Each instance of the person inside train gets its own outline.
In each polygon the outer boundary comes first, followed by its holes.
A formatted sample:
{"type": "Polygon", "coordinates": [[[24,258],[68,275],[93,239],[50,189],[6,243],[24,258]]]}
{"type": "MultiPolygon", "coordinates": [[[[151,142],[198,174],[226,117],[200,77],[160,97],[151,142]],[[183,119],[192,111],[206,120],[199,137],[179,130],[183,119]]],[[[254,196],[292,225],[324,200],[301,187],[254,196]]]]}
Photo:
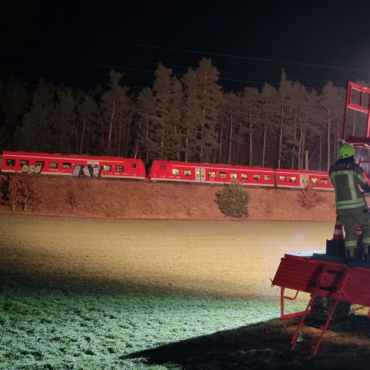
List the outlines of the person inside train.
{"type": "Polygon", "coordinates": [[[339,148],[338,154],[339,160],[329,169],[329,177],[335,191],[336,211],[344,227],[345,237],[345,246],[348,265],[354,269],[356,266],[357,238],[356,227],[357,222],[362,232],[362,236],[364,256],[363,256],[365,263],[370,265],[369,255],[370,235],[370,214],[361,189],[368,194],[370,193],[370,186],[364,173],[361,167],[355,163],[355,147],[346,143],[339,148]]]}

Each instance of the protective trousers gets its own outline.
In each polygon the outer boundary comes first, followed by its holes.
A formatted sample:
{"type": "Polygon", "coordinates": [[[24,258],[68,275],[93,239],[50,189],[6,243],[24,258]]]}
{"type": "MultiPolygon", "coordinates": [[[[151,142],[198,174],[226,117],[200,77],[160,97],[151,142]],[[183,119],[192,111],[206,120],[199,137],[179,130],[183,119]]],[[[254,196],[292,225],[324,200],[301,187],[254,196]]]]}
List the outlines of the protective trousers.
{"type": "Polygon", "coordinates": [[[368,254],[368,251],[370,243],[370,216],[369,212],[367,208],[355,208],[348,214],[339,215],[341,221],[344,227],[345,235],[345,248],[349,250],[350,256],[353,257],[354,249],[357,245],[357,241],[358,239],[356,229],[356,222],[360,228],[362,232],[362,240],[365,254],[368,254]]]}

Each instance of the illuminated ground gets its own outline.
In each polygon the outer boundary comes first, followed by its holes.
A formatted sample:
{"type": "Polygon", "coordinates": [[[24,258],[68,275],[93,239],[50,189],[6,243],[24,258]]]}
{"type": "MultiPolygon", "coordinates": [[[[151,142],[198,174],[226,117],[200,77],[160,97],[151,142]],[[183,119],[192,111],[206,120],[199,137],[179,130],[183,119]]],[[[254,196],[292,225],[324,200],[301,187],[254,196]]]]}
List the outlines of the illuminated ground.
{"type": "Polygon", "coordinates": [[[71,219],[40,217],[8,216],[0,216],[3,261],[0,267],[3,272],[19,273],[32,276],[73,277],[81,279],[97,279],[129,286],[148,286],[154,289],[167,289],[185,293],[196,292],[202,294],[244,298],[255,297],[261,300],[278,296],[277,289],[270,288],[270,278],[273,278],[281,257],[287,252],[317,250],[324,249],[325,239],[333,233],[333,223],[234,222],[164,221],[134,221],[71,219]]]}
{"type": "MultiPolygon", "coordinates": [[[[288,345],[297,324],[296,320],[279,320],[279,290],[271,287],[270,282],[285,252],[322,250],[326,239],[332,235],[333,223],[184,221],[137,221],[57,218],[10,215],[0,215],[0,322],[2,329],[0,340],[0,369],[240,369],[347,368],[352,364],[366,362],[370,357],[370,341],[367,335],[370,328],[367,311],[358,312],[343,323],[332,323],[316,358],[310,355],[310,349],[292,353],[288,345]]],[[[302,339],[308,343],[316,338],[317,330],[312,327],[318,324],[311,321],[312,325],[305,328],[302,339]]],[[[293,310],[303,309],[308,297],[303,295],[292,306],[293,310]]]]}

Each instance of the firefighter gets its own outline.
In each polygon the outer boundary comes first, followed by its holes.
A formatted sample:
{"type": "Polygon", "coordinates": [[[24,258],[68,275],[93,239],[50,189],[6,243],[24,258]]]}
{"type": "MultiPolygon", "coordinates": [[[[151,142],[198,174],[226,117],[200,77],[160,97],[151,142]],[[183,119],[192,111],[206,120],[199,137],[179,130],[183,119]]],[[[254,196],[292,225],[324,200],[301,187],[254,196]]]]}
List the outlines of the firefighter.
{"type": "Polygon", "coordinates": [[[362,233],[364,256],[364,260],[366,264],[370,263],[368,254],[370,242],[370,215],[362,192],[360,186],[365,193],[370,194],[370,187],[362,169],[359,165],[355,163],[355,148],[345,142],[339,149],[338,153],[339,159],[330,169],[329,174],[330,180],[335,190],[336,207],[336,211],[344,227],[345,235],[345,246],[348,265],[354,269],[356,266],[355,249],[357,246],[356,222],[361,229],[362,233]]]}

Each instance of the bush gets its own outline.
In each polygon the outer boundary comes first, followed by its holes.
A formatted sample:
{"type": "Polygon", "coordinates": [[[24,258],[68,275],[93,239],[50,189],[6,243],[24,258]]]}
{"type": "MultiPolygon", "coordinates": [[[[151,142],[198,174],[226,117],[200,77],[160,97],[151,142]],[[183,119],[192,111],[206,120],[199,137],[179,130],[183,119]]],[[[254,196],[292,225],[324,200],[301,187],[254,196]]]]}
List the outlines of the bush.
{"type": "Polygon", "coordinates": [[[223,190],[216,194],[216,201],[222,213],[223,213],[227,216],[238,218],[244,217],[248,217],[249,215],[247,206],[250,200],[250,196],[248,192],[244,190],[242,184],[237,182],[234,182],[225,186],[223,190]]]}
{"type": "Polygon", "coordinates": [[[21,204],[24,211],[26,211],[27,205],[32,204],[36,204],[41,202],[40,197],[34,185],[30,183],[27,179],[22,176],[18,172],[9,178],[8,183],[7,190],[5,194],[5,204],[9,204],[14,213],[16,204],[21,204]]]}
{"type": "Polygon", "coordinates": [[[317,206],[318,200],[319,202],[318,196],[316,192],[313,188],[313,185],[314,184],[310,183],[299,193],[298,197],[298,201],[301,206],[302,207],[308,210],[317,206]]]}

